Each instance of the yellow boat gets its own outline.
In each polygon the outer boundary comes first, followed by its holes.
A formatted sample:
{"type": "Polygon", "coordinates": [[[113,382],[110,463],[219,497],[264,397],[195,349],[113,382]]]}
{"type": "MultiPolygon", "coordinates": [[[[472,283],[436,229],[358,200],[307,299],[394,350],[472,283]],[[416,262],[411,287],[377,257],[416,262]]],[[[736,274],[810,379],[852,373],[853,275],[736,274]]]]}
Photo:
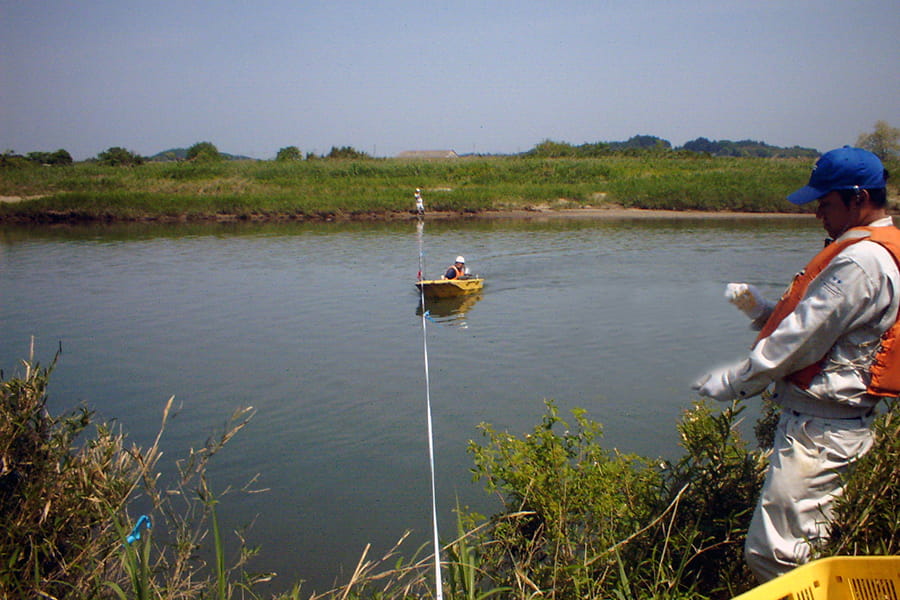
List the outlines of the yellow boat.
{"type": "Polygon", "coordinates": [[[472,278],[454,279],[422,280],[414,283],[424,294],[428,298],[447,298],[461,296],[473,293],[482,290],[484,281],[482,277],[470,277],[472,278]]]}

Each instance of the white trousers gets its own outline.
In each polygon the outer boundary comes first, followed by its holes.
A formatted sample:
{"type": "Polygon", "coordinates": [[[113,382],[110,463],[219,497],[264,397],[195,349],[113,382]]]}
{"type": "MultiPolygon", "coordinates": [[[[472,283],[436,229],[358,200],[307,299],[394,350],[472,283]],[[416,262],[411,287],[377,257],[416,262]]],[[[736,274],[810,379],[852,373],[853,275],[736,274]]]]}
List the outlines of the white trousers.
{"type": "Polygon", "coordinates": [[[869,450],[873,444],[872,416],[852,419],[824,419],[783,410],[776,430],[774,444],[766,477],[749,529],[745,545],[745,559],[751,570],[760,582],[768,581],[808,561],[812,544],[827,537],[833,499],[842,492],[841,479],[850,464],[869,450]]]}

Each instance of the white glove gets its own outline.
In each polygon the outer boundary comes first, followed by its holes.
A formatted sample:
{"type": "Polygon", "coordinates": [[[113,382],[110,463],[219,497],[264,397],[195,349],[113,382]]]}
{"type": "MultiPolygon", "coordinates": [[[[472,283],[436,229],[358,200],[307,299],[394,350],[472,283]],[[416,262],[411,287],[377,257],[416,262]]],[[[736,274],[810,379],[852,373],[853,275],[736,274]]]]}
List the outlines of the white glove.
{"type": "Polygon", "coordinates": [[[730,369],[726,366],[715,370],[705,375],[699,379],[691,386],[693,390],[697,391],[700,396],[708,397],[721,402],[730,402],[738,396],[734,391],[730,383],[728,374],[730,369]]]}
{"type": "Polygon", "coordinates": [[[735,305],[752,320],[760,318],[766,311],[771,309],[773,305],[770,301],[766,299],[756,287],[750,284],[742,283],[730,283],[726,285],[725,296],[728,301],[735,305]]]}

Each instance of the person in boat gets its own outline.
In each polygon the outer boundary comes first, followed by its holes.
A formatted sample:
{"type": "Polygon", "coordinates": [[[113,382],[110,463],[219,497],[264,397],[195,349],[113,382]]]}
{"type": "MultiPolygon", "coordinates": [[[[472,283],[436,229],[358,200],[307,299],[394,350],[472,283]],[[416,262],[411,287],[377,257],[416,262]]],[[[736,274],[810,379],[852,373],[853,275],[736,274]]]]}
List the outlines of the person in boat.
{"type": "Polygon", "coordinates": [[[446,271],[442,278],[445,279],[465,279],[469,277],[469,273],[465,266],[465,258],[462,256],[457,256],[454,263],[446,271]]]}
{"type": "Polygon", "coordinates": [[[757,289],[746,284],[729,284],[725,294],[746,313],[759,333],[748,357],[740,362],[713,370],[693,384],[700,395],[725,402],[756,396],[775,383],[770,397],[781,409],[766,477],[748,531],[744,549],[746,562],[760,583],[774,578],[809,560],[811,547],[828,537],[834,497],[842,492],[842,478],[851,464],[871,449],[873,410],[881,398],[900,396],[900,232],[886,212],[886,183],[888,174],[876,154],[847,146],[826,153],[818,161],[807,184],[787,197],[795,205],[818,201],[816,214],[829,236],[826,245],[796,277],[778,303],[767,301],[757,289]]]}

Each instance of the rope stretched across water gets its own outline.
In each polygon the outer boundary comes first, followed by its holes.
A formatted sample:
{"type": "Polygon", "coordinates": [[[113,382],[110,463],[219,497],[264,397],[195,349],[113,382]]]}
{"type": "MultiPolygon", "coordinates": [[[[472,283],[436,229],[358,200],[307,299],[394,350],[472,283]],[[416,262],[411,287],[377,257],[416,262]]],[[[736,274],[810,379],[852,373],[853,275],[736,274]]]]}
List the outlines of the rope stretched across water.
{"type": "MultiPolygon", "coordinates": [[[[433,431],[430,391],[429,367],[427,343],[427,325],[428,311],[425,303],[424,286],[419,286],[421,307],[425,382],[428,442],[431,484],[433,535],[435,579],[435,590],[436,600],[443,600],[440,558],[440,548],[437,515],[433,431]]],[[[423,239],[424,223],[421,210],[417,225],[417,232],[419,251],[419,265],[418,280],[422,280],[424,276],[424,246],[423,239]]]]}

